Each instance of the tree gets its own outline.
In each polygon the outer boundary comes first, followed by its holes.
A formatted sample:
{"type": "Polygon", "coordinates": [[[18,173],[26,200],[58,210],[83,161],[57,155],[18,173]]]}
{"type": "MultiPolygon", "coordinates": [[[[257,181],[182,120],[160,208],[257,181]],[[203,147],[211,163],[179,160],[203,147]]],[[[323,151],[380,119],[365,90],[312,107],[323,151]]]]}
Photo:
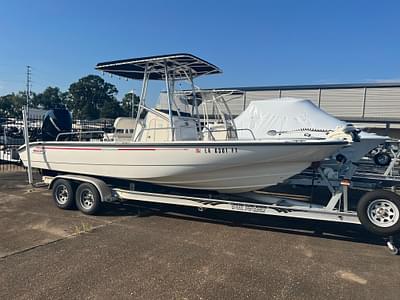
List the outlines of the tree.
{"type": "Polygon", "coordinates": [[[136,117],[140,100],[140,99],[136,94],[132,93],[129,93],[125,94],[122,100],[122,107],[124,116],[131,116],[132,114],[132,96],[133,98],[134,106],[133,117],[136,117]]]}
{"type": "MultiPolygon", "coordinates": [[[[115,96],[118,92],[117,88],[112,84],[105,82],[100,76],[94,75],[88,75],[71,84],[69,88],[68,106],[73,112],[75,118],[86,119],[96,119],[100,117],[100,113],[105,103],[109,107],[116,104],[109,104],[117,101],[115,96]]],[[[102,113],[102,115],[108,115],[108,113],[102,113]]]]}
{"type": "Polygon", "coordinates": [[[51,87],[49,86],[41,93],[35,95],[32,99],[32,105],[35,107],[40,107],[44,109],[51,109],[55,108],[64,107],[66,103],[66,101],[67,93],[62,93],[58,87],[51,87]]]}
{"type": "Polygon", "coordinates": [[[14,117],[13,112],[14,114],[14,104],[12,100],[12,94],[11,94],[9,95],[8,95],[0,97],[0,116],[5,117],[14,117]]]}
{"type": "MultiPolygon", "coordinates": [[[[30,106],[46,109],[50,109],[67,106],[67,108],[73,112],[75,118],[92,120],[100,117],[105,118],[115,118],[119,116],[127,116],[131,115],[131,104],[132,94],[126,94],[122,103],[117,100],[116,95],[118,91],[114,85],[106,82],[100,77],[95,75],[88,75],[71,84],[68,92],[63,92],[57,87],[48,87],[42,92],[38,94],[31,93],[30,106]]],[[[20,92],[2,96],[0,96],[0,117],[22,117],[22,108],[26,103],[26,92],[20,92]]],[[[135,116],[137,109],[137,104],[140,98],[134,95],[135,107],[135,116]]]]}
{"type": "Polygon", "coordinates": [[[3,96],[0,97],[0,116],[5,117],[22,117],[22,107],[27,104],[26,103],[26,92],[21,92],[21,91],[17,93],[18,94],[13,93],[3,96]]]}
{"type": "Polygon", "coordinates": [[[103,105],[100,110],[100,117],[103,118],[110,118],[114,119],[121,116],[124,116],[124,111],[121,106],[117,99],[113,98],[115,99],[105,101],[103,105]]]}

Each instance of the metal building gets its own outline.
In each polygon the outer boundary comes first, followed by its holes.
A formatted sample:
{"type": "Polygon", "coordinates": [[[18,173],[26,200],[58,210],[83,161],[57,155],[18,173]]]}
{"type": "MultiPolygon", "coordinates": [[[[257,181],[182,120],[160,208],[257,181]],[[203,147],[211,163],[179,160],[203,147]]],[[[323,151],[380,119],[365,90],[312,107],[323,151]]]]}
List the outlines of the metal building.
{"type": "MultiPolygon", "coordinates": [[[[213,90],[238,90],[244,93],[239,96],[237,95],[227,96],[230,109],[233,115],[238,115],[253,101],[263,100],[286,97],[293,97],[309,99],[324,110],[336,117],[343,120],[355,123],[363,123],[367,126],[374,127],[386,127],[386,129],[399,127],[400,121],[400,82],[396,83],[372,83],[350,84],[333,84],[311,85],[270,86],[217,88],[213,90]]],[[[162,101],[164,97],[160,96],[161,103],[167,100],[162,101]]]]}
{"type": "Polygon", "coordinates": [[[251,101],[263,100],[275,98],[288,97],[295,97],[309,99],[324,110],[338,118],[349,121],[358,122],[400,123],[400,83],[367,83],[363,84],[341,84],[319,85],[279,86],[251,87],[235,87],[230,89],[236,89],[244,92],[243,98],[230,101],[230,106],[234,114],[238,114],[246,108],[251,101]]]}

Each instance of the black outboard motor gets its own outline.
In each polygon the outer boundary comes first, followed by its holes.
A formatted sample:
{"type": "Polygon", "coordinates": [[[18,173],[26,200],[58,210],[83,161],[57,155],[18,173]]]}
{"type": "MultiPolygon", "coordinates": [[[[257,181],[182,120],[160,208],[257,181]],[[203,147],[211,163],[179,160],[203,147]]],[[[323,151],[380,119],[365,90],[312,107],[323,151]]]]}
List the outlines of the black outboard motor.
{"type": "Polygon", "coordinates": [[[359,133],[360,135],[361,131],[358,127],[357,129],[353,124],[346,124],[346,127],[344,128],[344,132],[350,134],[352,136],[353,142],[360,142],[360,138],[359,133]]]}
{"type": "Polygon", "coordinates": [[[55,141],[58,134],[66,132],[72,132],[72,118],[70,113],[67,109],[63,108],[59,108],[57,109],[53,109],[46,112],[44,116],[42,127],[42,141],[55,141]]]}

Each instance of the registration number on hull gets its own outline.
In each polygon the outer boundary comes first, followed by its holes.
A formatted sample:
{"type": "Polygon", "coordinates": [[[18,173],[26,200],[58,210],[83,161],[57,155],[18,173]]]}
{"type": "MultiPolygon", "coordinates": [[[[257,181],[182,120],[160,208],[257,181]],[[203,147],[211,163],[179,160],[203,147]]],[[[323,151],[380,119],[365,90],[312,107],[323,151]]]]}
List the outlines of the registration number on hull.
{"type": "Polygon", "coordinates": [[[204,153],[211,154],[211,153],[218,154],[222,154],[237,153],[238,151],[239,150],[235,147],[217,147],[213,148],[204,148],[202,152],[204,153]]]}

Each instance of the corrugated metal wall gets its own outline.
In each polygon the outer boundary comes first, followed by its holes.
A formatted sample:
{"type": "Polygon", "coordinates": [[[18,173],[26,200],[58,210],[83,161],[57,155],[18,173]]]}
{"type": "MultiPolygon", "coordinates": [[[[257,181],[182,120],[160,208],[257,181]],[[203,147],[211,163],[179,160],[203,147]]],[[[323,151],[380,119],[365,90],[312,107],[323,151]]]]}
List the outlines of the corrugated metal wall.
{"type": "Polygon", "coordinates": [[[320,91],[319,89],[311,89],[307,90],[282,90],[281,93],[281,97],[289,97],[302,98],[311,100],[314,104],[318,106],[319,105],[320,91]]]}
{"type": "MultiPolygon", "coordinates": [[[[225,97],[233,115],[238,115],[253,101],[257,101],[285,97],[294,97],[308,99],[321,108],[334,116],[344,120],[360,121],[367,122],[400,122],[400,84],[391,84],[392,86],[381,87],[382,84],[348,85],[343,85],[336,85],[298,86],[283,87],[237,88],[229,88],[243,91],[244,95],[240,96],[234,95],[225,97]]],[[[166,96],[164,92],[161,103],[163,108],[166,108],[166,96]]],[[[179,106],[181,106],[180,101],[176,101],[179,106]]],[[[209,114],[216,113],[209,110],[209,114]]],[[[184,111],[184,107],[180,108],[184,111]]]]}
{"type": "Polygon", "coordinates": [[[231,95],[223,96],[228,105],[230,110],[233,115],[237,115],[241,113],[244,110],[245,94],[235,94],[231,95]]]}
{"type": "Polygon", "coordinates": [[[364,118],[369,119],[400,119],[400,88],[368,88],[366,92],[366,100],[365,107],[364,118]]]}
{"type": "Polygon", "coordinates": [[[253,101],[269,99],[278,98],[280,97],[280,91],[278,90],[273,90],[271,91],[267,90],[265,91],[246,91],[245,94],[246,95],[245,98],[246,100],[245,107],[247,107],[249,103],[253,101]]]}
{"type": "Polygon", "coordinates": [[[383,88],[379,87],[369,87],[341,88],[328,88],[298,89],[292,88],[285,90],[284,88],[273,90],[267,87],[266,90],[257,90],[245,91],[245,108],[252,101],[264,100],[285,97],[294,97],[308,99],[321,108],[334,116],[344,120],[374,121],[383,122],[400,122],[400,84],[399,86],[383,88]]]}
{"type": "Polygon", "coordinates": [[[321,96],[320,107],[327,112],[333,115],[342,119],[347,119],[362,118],[363,109],[364,93],[364,88],[357,88],[355,89],[333,89],[321,90],[321,96]]]}
{"type": "MultiPolygon", "coordinates": [[[[233,115],[237,115],[241,113],[244,109],[245,97],[245,93],[237,94],[229,94],[229,92],[225,92],[227,93],[222,93],[224,99],[228,105],[230,110],[233,115]]],[[[204,102],[199,105],[199,112],[202,116],[206,110],[208,115],[215,115],[219,113],[214,106],[210,103],[206,104],[204,102]]],[[[164,109],[164,110],[168,109],[168,98],[166,92],[161,92],[159,96],[158,102],[156,106],[157,109],[164,109]]],[[[176,104],[181,112],[191,112],[191,107],[186,105],[180,100],[178,95],[175,95],[174,99],[176,104]]],[[[211,94],[206,92],[202,95],[208,99],[213,99],[209,94],[211,94]]],[[[264,96],[258,99],[260,100],[265,99],[264,96]]],[[[176,108],[173,104],[173,109],[177,109],[176,108]]],[[[220,108],[224,111],[226,109],[220,108]]]]}

